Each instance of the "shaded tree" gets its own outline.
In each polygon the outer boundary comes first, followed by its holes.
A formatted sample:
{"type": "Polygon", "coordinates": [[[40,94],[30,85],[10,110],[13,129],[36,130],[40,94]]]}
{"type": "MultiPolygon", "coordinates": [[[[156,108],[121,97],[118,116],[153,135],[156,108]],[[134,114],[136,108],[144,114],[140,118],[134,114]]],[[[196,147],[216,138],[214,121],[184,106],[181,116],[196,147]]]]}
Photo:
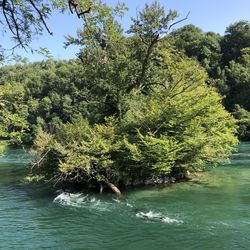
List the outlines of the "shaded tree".
{"type": "Polygon", "coordinates": [[[218,73],[218,69],[220,69],[221,53],[220,41],[221,37],[217,34],[212,32],[208,32],[206,33],[197,27],[193,25],[188,25],[173,32],[170,36],[171,40],[177,48],[184,50],[185,54],[190,57],[196,58],[207,71],[212,78],[218,78],[219,74],[218,73]]]}
{"type": "Polygon", "coordinates": [[[223,53],[222,61],[224,65],[228,65],[231,60],[237,61],[241,55],[241,49],[248,47],[250,47],[250,23],[247,21],[239,21],[227,27],[226,30],[225,34],[222,39],[221,42],[222,53],[223,53]]]}

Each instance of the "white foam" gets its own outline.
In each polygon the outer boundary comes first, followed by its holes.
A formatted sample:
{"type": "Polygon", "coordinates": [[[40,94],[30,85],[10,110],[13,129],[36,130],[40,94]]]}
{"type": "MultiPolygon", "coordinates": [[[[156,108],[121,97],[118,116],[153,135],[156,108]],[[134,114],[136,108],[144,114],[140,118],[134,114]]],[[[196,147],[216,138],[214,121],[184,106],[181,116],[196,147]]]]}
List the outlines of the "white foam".
{"type": "Polygon", "coordinates": [[[80,193],[72,194],[74,193],[63,192],[56,197],[53,202],[63,205],[67,206],[80,207],[81,207],[82,203],[84,203],[85,202],[88,195],[84,195],[80,193]]]}
{"type": "Polygon", "coordinates": [[[165,217],[161,220],[164,222],[170,224],[174,223],[181,224],[184,222],[182,220],[172,219],[168,217],[165,217]]]}
{"type": "Polygon", "coordinates": [[[114,202],[115,200],[115,202],[120,204],[124,204],[128,207],[132,208],[135,207],[131,204],[127,202],[125,202],[125,203],[118,199],[113,199],[114,202]]]}
{"type": "Polygon", "coordinates": [[[161,214],[152,212],[153,211],[150,211],[146,213],[142,212],[139,212],[135,215],[139,218],[144,218],[148,219],[161,218],[161,214]]]}
{"type": "Polygon", "coordinates": [[[183,221],[175,219],[170,218],[159,213],[155,213],[155,212],[150,211],[146,213],[142,212],[140,212],[136,213],[136,217],[143,219],[152,220],[157,220],[161,221],[165,223],[171,224],[174,223],[182,224],[183,222],[183,221]]]}
{"type": "MultiPolygon", "coordinates": [[[[94,209],[100,211],[109,211],[113,209],[116,209],[118,207],[114,204],[118,204],[132,208],[134,207],[133,205],[127,202],[121,202],[123,201],[117,199],[113,199],[114,203],[105,201],[95,198],[97,197],[87,195],[82,193],[75,193],[63,192],[57,196],[53,201],[55,203],[59,204],[63,206],[67,206],[81,208],[94,209]]],[[[175,223],[180,224],[184,223],[183,222],[183,221],[175,219],[170,218],[161,214],[162,213],[158,213],[151,211],[145,213],[141,211],[136,213],[136,217],[146,220],[150,220],[159,221],[169,224],[175,223]]]]}
{"type": "Polygon", "coordinates": [[[126,207],[127,206],[131,208],[135,207],[131,204],[129,203],[126,203],[126,207]]]}
{"type": "Polygon", "coordinates": [[[85,195],[81,193],[74,193],[64,192],[60,194],[53,200],[53,202],[64,206],[77,207],[85,207],[89,209],[93,209],[91,208],[101,211],[108,211],[110,207],[110,204],[108,203],[95,198],[96,197],[89,197],[89,194],[85,195]]]}

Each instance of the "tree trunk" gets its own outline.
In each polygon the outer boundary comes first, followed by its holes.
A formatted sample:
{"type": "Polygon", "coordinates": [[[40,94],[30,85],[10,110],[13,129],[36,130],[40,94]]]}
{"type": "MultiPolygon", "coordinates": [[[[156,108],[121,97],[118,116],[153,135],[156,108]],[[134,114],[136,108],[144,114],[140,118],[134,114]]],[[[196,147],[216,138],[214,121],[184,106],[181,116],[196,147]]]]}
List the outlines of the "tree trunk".
{"type": "Polygon", "coordinates": [[[100,193],[102,193],[104,188],[101,182],[100,184],[100,193]]]}
{"type": "Polygon", "coordinates": [[[117,196],[121,196],[121,191],[113,184],[108,181],[104,181],[104,182],[117,196]]]}

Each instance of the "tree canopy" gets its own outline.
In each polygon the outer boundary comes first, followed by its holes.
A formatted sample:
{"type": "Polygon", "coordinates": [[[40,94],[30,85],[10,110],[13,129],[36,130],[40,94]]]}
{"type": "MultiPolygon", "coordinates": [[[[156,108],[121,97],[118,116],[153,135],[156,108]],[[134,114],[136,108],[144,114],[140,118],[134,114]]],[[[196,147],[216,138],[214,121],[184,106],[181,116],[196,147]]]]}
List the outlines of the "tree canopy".
{"type": "MultiPolygon", "coordinates": [[[[56,184],[65,182],[75,184],[101,186],[105,184],[115,190],[114,185],[125,185],[160,180],[170,176],[182,178],[190,171],[201,170],[208,163],[214,164],[227,160],[238,141],[236,137],[237,127],[236,120],[222,105],[222,98],[215,87],[222,78],[220,36],[213,33],[204,33],[191,25],[169,35],[173,26],[187,18],[179,19],[176,11],[167,11],[156,1],[139,12],[137,18],[131,20],[131,25],[127,32],[123,32],[116,17],[122,15],[126,8],[122,3],[112,8],[99,1],[88,10],[86,0],[81,8],[87,10],[87,15],[82,15],[77,6],[70,6],[85,22],[83,30],[79,30],[76,37],[67,37],[67,45],[80,45],[79,59],[68,61],[57,61],[49,60],[45,62],[4,67],[0,71],[1,90],[0,95],[5,108],[1,110],[1,137],[18,141],[30,141],[33,145],[32,149],[35,160],[30,178],[34,180],[52,180],[56,184]],[[9,116],[15,121],[14,126],[8,126],[9,116]],[[10,95],[10,88],[15,91],[10,95]],[[193,36],[192,43],[188,40],[193,36]]],[[[237,70],[229,64],[223,71],[227,80],[229,74],[237,75],[237,70]]],[[[244,49],[241,60],[248,65],[248,54],[244,49]]],[[[62,11],[66,8],[63,2],[57,2],[62,11]]],[[[236,114],[242,114],[242,110],[238,109],[236,114]]],[[[229,93],[233,88],[228,89],[229,93]]]]}
{"type": "Polygon", "coordinates": [[[249,88],[250,84],[249,77],[249,58],[250,34],[249,30],[250,25],[248,21],[239,21],[226,27],[225,35],[221,36],[210,32],[205,33],[200,29],[192,25],[185,26],[175,31],[171,35],[171,40],[176,47],[183,50],[187,56],[194,58],[199,61],[201,65],[205,68],[208,73],[210,78],[207,80],[209,84],[215,86],[224,98],[223,103],[227,110],[233,113],[240,123],[239,136],[240,140],[249,140],[249,115],[249,88]]]}

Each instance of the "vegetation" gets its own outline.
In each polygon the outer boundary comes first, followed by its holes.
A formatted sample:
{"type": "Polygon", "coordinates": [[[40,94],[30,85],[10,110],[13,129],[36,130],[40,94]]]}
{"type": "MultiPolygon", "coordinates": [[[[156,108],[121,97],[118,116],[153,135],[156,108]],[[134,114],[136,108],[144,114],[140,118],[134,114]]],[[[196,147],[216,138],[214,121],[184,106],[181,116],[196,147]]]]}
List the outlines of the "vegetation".
{"type": "Polygon", "coordinates": [[[106,185],[119,194],[116,186],[160,180],[168,176],[183,178],[188,172],[201,170],[208,163],[216,163],[226,161],[237,143],[237,122],[235,118],[239,119],[240,137],[248,137],[249,120],[247,92],[249,84],[249,50],[243,46],[239,55],[228,63],[222,51],[222,42],[225,49],[226,40],[211,32],[206,34],[194,26],[188,26],[169,34],[173,26],[185,19],[177,19],[177,12],[173,11],[166,13],[163,7],[157,2],[145,7],[132,22],[126,36],[117,22],[117,15],[122,16],[126,8],[122,3],[112,9],[100,1],[90,8],[84,16],[85,22],[84,30],[78,32],[76,38],[68,36],[67,45],[76,44],[80,46],[79,58],[71,61],[59,61],[49,60],[45,62],[2,67],[0,71],[1,138],[17,143],[24,142],[33,144],[32,150],[35,160],[29,180],[50,180],[56,183],[67,183],[100,186],[101,190],[106,185]],[[225,95],[224,100],[220,94],[225,95]]]}
{"type": "MultiPolygon", "coordinates": [[[[84,18],[84,15],[91,11],[95,12],[99,10],[100,5],[98,1],[83,0],[79,1],[71,0],[53,0],[49,1],[29,0],[1,0],[0,3],[0,30],[5,36],[10,38],[8,43],[9,47],[4,47],[8,45],[0,44],[0,63],[4,61],[9,57],[15,55],[15,48],[22,48],[33,52],[34,50],[30,45],[34,38],[42,35],[45,31],[52,36],[53,33],[47,23],[48,18],[51,16],[52,12],[56,10],[62,12],[69,11],[74,14],[79,18],[84,18]]],[[[40,48],[37,52],[48,54],[47,48],[40,48]]]]}
{"type": "Polygon", "coordinates": [[[210,32],[205,33],[201,30],[193,25],[189,25],[177,30],[171,34],[172,43],[179,49],[183,50],[186,55],[200,61],[201,66],[205,68],[209,76],[207,83],[212,86],[215,86],[224,98],[223,103],[227,110],[231,112],[239,121],[239,138],[242,140],[249,140],[249,126],[250,122],[249,117],[250,105],[249,98],[250,80],[249,76],[250,62],[250,23],[246,21],[240,21],[231,25],[227,28],[224,36],[210,32]]]}

